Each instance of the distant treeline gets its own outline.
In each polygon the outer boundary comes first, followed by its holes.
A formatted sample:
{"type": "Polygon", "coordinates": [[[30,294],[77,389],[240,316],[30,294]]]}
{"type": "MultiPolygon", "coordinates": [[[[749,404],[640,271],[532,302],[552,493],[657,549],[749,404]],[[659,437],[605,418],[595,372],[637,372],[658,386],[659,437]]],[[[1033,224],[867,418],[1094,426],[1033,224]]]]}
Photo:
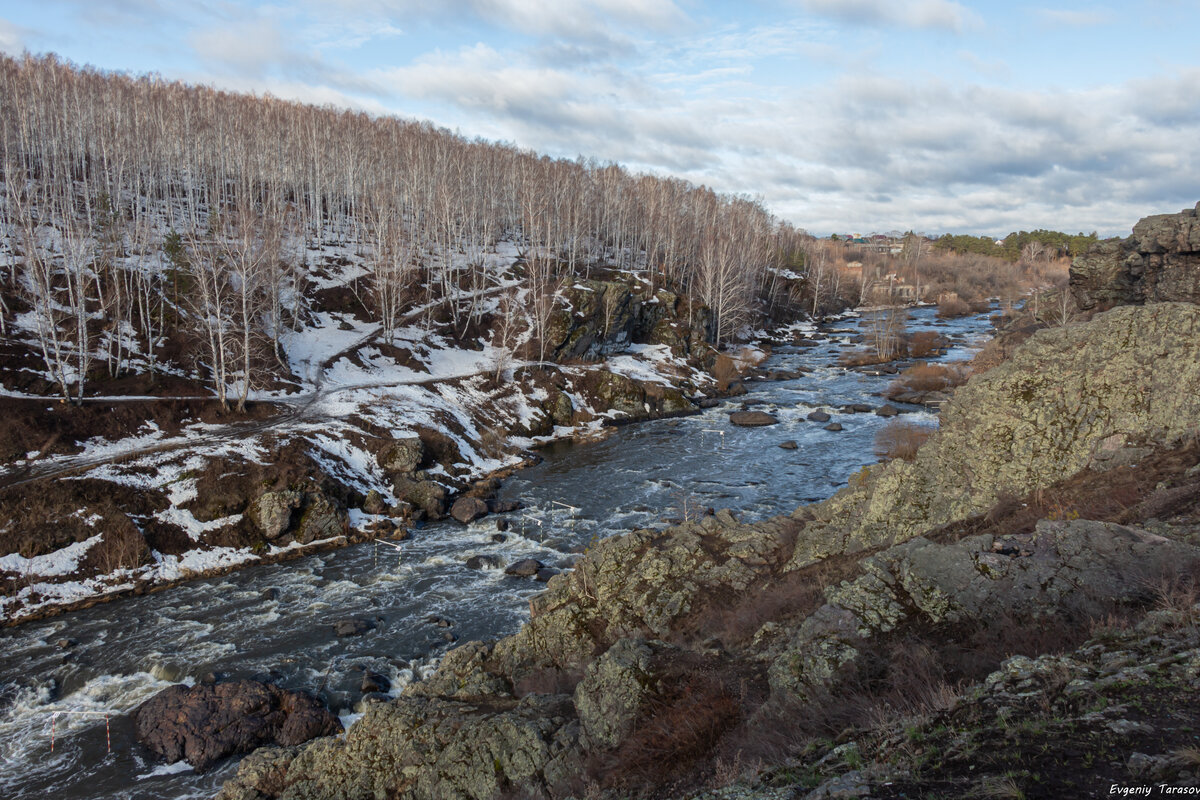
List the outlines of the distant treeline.
{"type": "Polygon", "coordinates": [[[935,248],[960,254],[975,254],[992,256],[1015,262],[1023,258],[1031,262],[1043,258],[1065,256],[1074,257],[1083,253],[1100,239],[1095,231],[1089,234],[1078,233],[1073,235],[1062,232],[1040,229],[1039,230],[1012,232],[1001,241],[985,236],[955,235],[948,234],[938,238],[934,244],[935,248]]]}

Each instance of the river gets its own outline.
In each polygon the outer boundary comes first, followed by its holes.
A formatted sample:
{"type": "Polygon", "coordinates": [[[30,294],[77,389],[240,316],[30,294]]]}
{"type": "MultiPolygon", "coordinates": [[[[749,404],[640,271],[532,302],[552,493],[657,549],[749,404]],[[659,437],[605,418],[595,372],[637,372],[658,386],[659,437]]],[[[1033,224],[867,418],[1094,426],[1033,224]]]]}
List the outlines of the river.
{"type": "MultiPolygon", "coordinates": [[[[202,775],[183,764],[162,766],[134,741],[127,712],[173,682],[196,680],[210,671],[224,678],[252,677],[318,692],[351,724],[364,668],[391,678],[394,693],[429,669],[454,640],[492,639],[514,632],[528,615],[528,599],[543,587],[534,580],[506,577],[501,569],[468,570],[464,560],[475,553],[499,556],[505,563],[533,557],[553,567],[567,567],[573,554],[592,540],[711,507],[735,509],[746,520],[764,518],[831,495],[858,467],[874,461],[873,436],[887,421],[871,413],[843,414],[836,409],[855,402],[878,406],[890,376],[874,376],[837,367],[837,358],[859,327],[859,319],[846,319],[816,347],[777,347],[764,368],[811,370],[798,380],[749,383],[750,393],[695,416],[624,426],[602,442],[549,447],[543,462],[506,480],[501,496],[522,501],[528,508],[505,516],[511,527],[498,542],[497,517],[486,518],[466,527],[448,521],[420,529],[399,548],[368,543],[276,565],[261,566],[0,631],[0,796],[7,798],[210,798],[237,767],[235,758],[202,775]],[[779,418],[778,426],[737,429],[727,415],[749,399],[779,418]],[[337,638],[332,623],[349,618],[369,620],[375,628],[362,636],[337,638]],[[845,430],[833,433],[804,417],[814,409],[827,409],[845,430]],[[777,447],[787,439],[798,443],[794,451],[777,447]]],[[[908,331],[931,329],[949,336],[956,345],[943,359],[965,359],[991,331],[987,315],[941,322],[926,308],[911,311],[908,331]]],[[[933,414],[913,408],[913,416],[935,423],[933,414]]]]}

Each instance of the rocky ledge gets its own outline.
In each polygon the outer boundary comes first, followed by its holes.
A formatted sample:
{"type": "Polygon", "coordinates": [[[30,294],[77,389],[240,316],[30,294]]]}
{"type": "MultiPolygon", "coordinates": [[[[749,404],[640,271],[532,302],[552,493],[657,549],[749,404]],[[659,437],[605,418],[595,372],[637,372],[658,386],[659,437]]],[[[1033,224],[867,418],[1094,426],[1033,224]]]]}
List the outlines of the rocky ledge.
{"type": "Polygon", "coordinates": [[[1072,264],[1070,285],[1080,308],[1086,310],[1096,308],[1103,310],[1118,305],[1169,301],[1200,302],[1200,204],[1177,214],[1158,215],[1145,218],[1135,225],[1131,237],[1099,243],[1072,264]]]}

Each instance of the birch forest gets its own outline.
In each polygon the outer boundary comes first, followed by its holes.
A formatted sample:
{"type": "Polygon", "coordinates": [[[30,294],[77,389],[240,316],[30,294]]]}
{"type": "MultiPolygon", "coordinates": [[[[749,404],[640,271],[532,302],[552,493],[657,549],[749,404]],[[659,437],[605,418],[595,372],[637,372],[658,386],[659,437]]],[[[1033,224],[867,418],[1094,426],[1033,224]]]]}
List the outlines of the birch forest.
{"type": "Polygon", "coordinates": [[[168,341],[185,342],[222,403],[244,405],[258,372],[279,359],[278,336],[303,321],[314,253],[333,247],[353,249],[368,270],[356,289],[385,334],[405,320],[435,318],[460,333],[489,326],[480,298],[495,286],[485,258],[502,240],[518,246],[519,304],[531,343],[563,287],[598,270],[633,272],[652,285],[691,297],[712,311],[711,341],[722,344],[761,318],[780,270],[802,263],[803,232],[777,221],[754,199],[725,195],[676,179],[634,174],[616,164],[548,158],[513,146],[466,138],[424,123],[232,93],[145,76],[135,77],[80,68],[51,57],[0,58],[0,226],[0,337],[17,325],[31,337],[59,395],[74,402],[86,396],[88,380],[157,370],[168,341]]]}

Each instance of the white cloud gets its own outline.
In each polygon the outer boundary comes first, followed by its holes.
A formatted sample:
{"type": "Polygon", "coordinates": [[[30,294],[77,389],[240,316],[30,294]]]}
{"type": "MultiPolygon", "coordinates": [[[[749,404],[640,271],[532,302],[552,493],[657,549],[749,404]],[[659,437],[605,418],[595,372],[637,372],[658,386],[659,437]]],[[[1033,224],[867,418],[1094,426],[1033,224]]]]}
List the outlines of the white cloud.
{"type": "Polygon", "coordinates": [[[938,29],[959,33],[982,25],[982,21],[977,14],[959,3],[948,0],[799,0],[801,6],[812,13],[830,17],[846,22],[873,26],[896,25],[920,29],[938,29]]]}
{"type": "Polygon", "coordinates": [[[992,79],[1008,79],[1011,75],[1011,69],[1007,63],[1000,59],[986,59],[973,52],[966,50],[960,50],[957,54],[960,59],[981,75],[992,79]]]}
{"type": "Polygon", "coordinates": [[[583,71],[551,68],[523,59],[520,53],[481,46],[440,54],[385,74],[397,95],[437,101],[453,119],[439,122],[569,158],[581,153],[660,173],[671,172],[724,191],[761,194],[775,212],[810,230],[910,228],[1001,233],[1020,228],[1046,227],[1118,233],[1147,212],[1195,204],[1200,168],[1192,143],[1200,136],[1200,108],[1193,98],[1200,70],[1107,88],[1071,91],[1048,89],[1025,91],[924,79],[920,83],[879,75],[847,75],[827,85],[771,91],[744,81],[732,66],[714,76],[723,89],[694,85],[687,70],[638,75],[636,66],[583,71]]]}
{"type": "Polygon", "coordinates": [[[1092,27],[1105,25],[1111,23],[1114,18],[1110,11],[1100,9],[1085,11],[1053,9],[1038,9],[1036,13],[1047,22],[1054,25],[1069,27],[1092,27]]]}
{"type": "Polygon", "coordinates": [[[200,61],[219,75],[244,79],[264,79],[271,77],[303,82],[316,86],[324,85],[359,93],[378,94],[381,88],[359,76],[325,61],[315,47],[306,50],[294,43],[294,37],[284,32],[276,18],[246,16],[224,20],[221,24],[194,31],[189,35],[189,43],[200,61]]]}
{"type": "Polygon", "coordinates": [[[688,16],[671,0],[558,0],[549,3],[542,0],[443,0],[434,4],[424,0],[334,0],[324,5],[368,13],[402,22],[412,19],[435,19],[442,22],[481,21],[521,33],[592,42],[620,39],[616,29],[630,27],[640,30],[660,32],[679,28],[688,24],[688,16]]]}
{"type": "Polygon", "coordinates": [[[24,38],[25,30],[18,26],[0,17],[0,53],[12,55],[19,55],[25,50],[24,38]]]}

